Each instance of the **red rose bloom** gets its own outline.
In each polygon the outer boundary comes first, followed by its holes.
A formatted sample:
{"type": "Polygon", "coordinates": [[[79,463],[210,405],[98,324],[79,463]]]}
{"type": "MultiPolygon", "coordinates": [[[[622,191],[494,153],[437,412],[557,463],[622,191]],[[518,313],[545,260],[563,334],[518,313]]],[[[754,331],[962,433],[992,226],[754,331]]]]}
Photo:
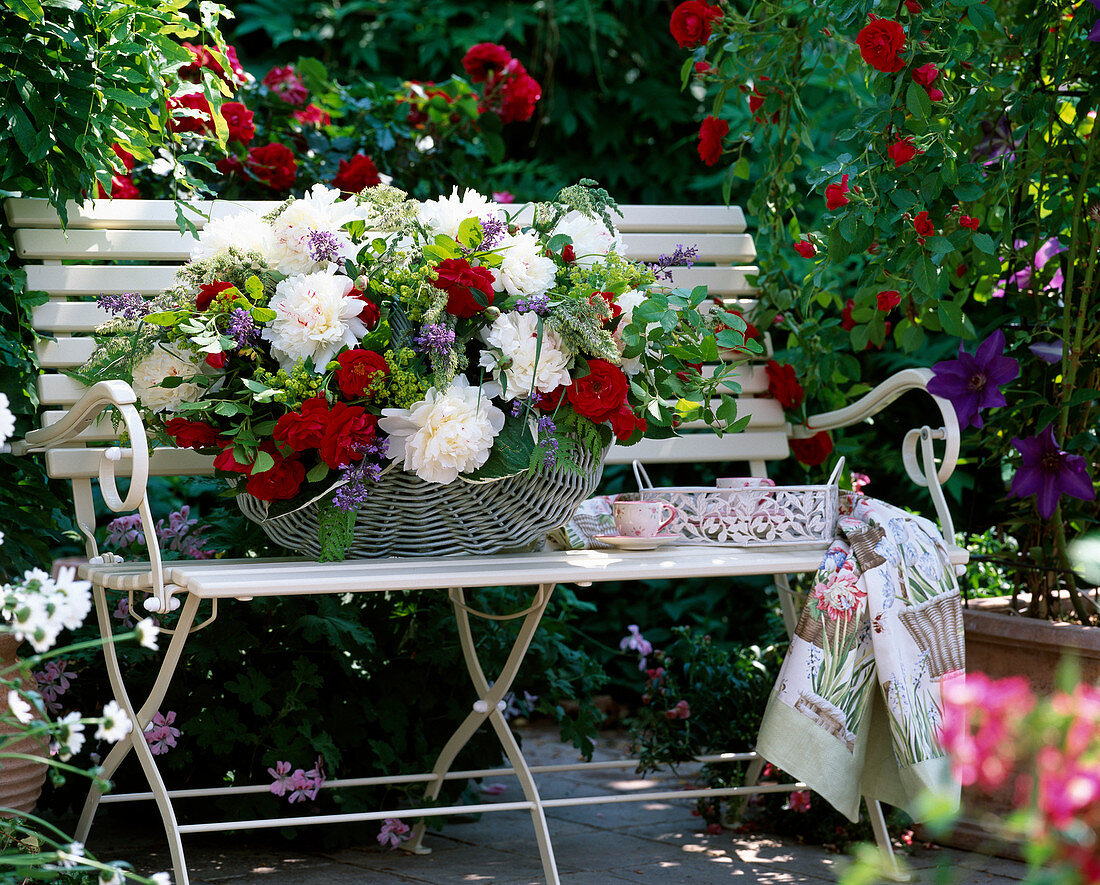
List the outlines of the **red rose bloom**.
{"type": "Polygon", "coordinates": [[[217,470],[244,475],[250,475],[252,467],[252,464],[243,464],[235,459],[234,454],[234,443],[227,443],[220,454],[214,460],[213,465],[217,470]]]}
{"type": "Polygon", "coordinates": [[[854,308],[854,300],[848,298],[842,311],[841,324],[841,328],[848,332],[856,326],[852,315],[854,308]]]}
{"type": "Polygon", "coordinates": [[[368,329],[372,329],[376,327],[380,319],[380,311],[378,307],[374,302],[367,298],[365,294],[354,287],[349,294],[363,302],[363,306],[358,315],[358,317],[368,329]]]}
{"type": "Polygon", "coordinates": [[[363,456],[362,447],[375,439],[377,418],[358,406],[352,406],[339,402],[332,407],[320,448],[321,457],[330,468],[337,468],[348,464],[353,460],[361,460],[363,456]]]}
{"type": "Polygon", "coordinates": [[[168,128],[170,132],[204,134],[210,134],[213,130],[213,119],[211,109],[208,101],[202,93],[191,93],[181,96],[170,97],[167,101],[168,117],[168,128]]]}
{"type": "Polygon", "coordinates": [[[296,458],[283,458],[274,453],[275,463],[268,471],[250,476],[244,488],[247,492],[258,499],[268,501],[289,499],[295,497],[307,474],[304,465],[296,458]]]}
{"type": "Polygon", "coordinates": [[[849,176],[846,173],[839,184],[836,183],[828,185],[825,190],[826,204],[828,210],[834,210],[849,204],[849,198],[845,195],[849,192],[848,181],[849,176]]]}
{"type": "Polygon", "coordinates": [[[693,49],[705,44],[711,36],[712,23],[723,16],[722,10],[699,0],[687,0],[674,9],[670,22],[670,32],[680,47],[684,49],[693,49]]]}
{"type": "Polygon", "coordinates": [[[512,57],[508,50],[502,45],[485,42],[473,45],[467,51],[462,60],[462,64],[473,83],[480,83],[486,81],[490,75],[504,69],[512,57]]]}
{"type": "Polygon", "coordinates": [[[255,177],[275,190],[287,190],[294,182],[296,177],[297,163],[291,150],[280,143],[272,143],[262,147],[249,148],[247,164],[250,171],[255,177]]]}
{"type": "Polygon", "coordinates": [[[924,153],[916,149],[912,137],[907,137],[903,138],[898,138],[894,143],[890,145],[887,151],[888,155],[895,163],[895,168],[899,167],[910,161],[919,153],[924,153]]]}
{"type": "Polygon", "coordinates": [[[235,48],[231,46],[227,46],[224,54],[228,59],[233,75],[227,75],[222,66],[214,57],[210,50],[204,46],[196,46],[184,41],[183,46],[192,54],[192,62],[180,68],[178,72],[180,79],[197,84],[201,82],[201,70],[205,68],[210,70],[218,76],[230,86],[243,85],[246,81],[245,73],[238,60],[235,48]]]}
{"type": "Polygon", "coordinates": [[[177,417],[166,422],[165,429],[179,447],[197,449],[217,447],[222,446],[225,442],[219,431],[212,426],[203,422],[177,417]]]}
{"type": "Polygon", "coordinates": [[[345,351],[338,356],[337,361],[340,366],[335,375],[338,384],[344,396],[350,399],[356,399],[366,396],[369,387],[377,375],[385,375],[389,373],[389,368],[384,358],[379,354],[373,351],[358,348],[345,351]]]}
{"type": "MultiPolygon", "coordinates": [[[[756,115],[757,113],[765,103],[766,99],[766,95],[759,92],[755,86],[752,91],[748,93],[748,104],[755,121],[761,123],[765,122],[765,118],[756,115]]],[[[779,111],[772,114],[770,119],[772,123],[778,122],[779,116],[779,111]]],[[[770,77],[762,76],[758,78],[760,83],[770,81],[770,77]]],[[[782,90],[778,90],[779,94],[783,94],[782,90]]],[[[744,90],[748,87],[742,87],[744,90]]]]}
{"type": "Polygon", "coordinates": [[[603,300],[611,311],[609,322],[613,320],[622,314],[622,309],[619,305],[615,303],[615,297],[613,293],[604,291],[593,292],[589,299],[589,303],[594,304],[597,298],[603,300]]]}
{"type": "Polygon", "coordinates": [[[701,61],[694,64],[694,69],[697,74],[702,75],[707,73],[713,68],[707,61],[701,61]]]}
{"type": "Polygon", "coordinates": [[[899,292],[895,290],[889,290],[878,293],[876,297],[877,307],[878,311],[890,311],[899,305],[901,301],[901,297],[899,292]]]}
{"type": "Polygon", "coordinates": [[[228,356],[226,352],[220,351],[221,352],[208,354],[205,359],[206,364],[212,368],[216,369],[220,369],[224,368],[228,361],[228,356]]]}
{"type": "Polygon", "coordinates": [[[903,70],[905,63],[898,54],[905,46],[905,31],[898,22],[888,19],[875,18],[858,33],[856,40],[864,61],[882,72],[891,73],[903,70]]]}
{"type": "Polygon", "coordinates": [[[216,169],[224,175],[242,174],[245,169],[239,157],[235,155],[230,155],[217,161],[215,164],[216,169]]]}
{"type": "MultiPolygon", "coordinates": [[[[701,125],[698,137],[699,141],[698,148],[699,156],[706,165],[711,166],[715,165],[721,157],[722,149],[722,139],[729,133],[729,124],[712,116],[706,116],[701,125]]],[[[688,0],[689,3],[695,0],[688,0]]]]}
{"type": "Polygon", "coordinates": [[[132,177],[128,175],[113,175],[111,179],[111,189],[109,194],[101,183],[97,182],[97,198],[104,199],[109,197],[113,199],[139,199],[142,195],[134,183],[132,177]]]}
{"type": "Polygon", "coordinates": [[[196,309],[200,311],[205,311],[219,294],[233,287],[233,283],[220,281],[215,281],[214,283],[206,284],[201,284],[199,293],[196,299],[196,309]]]}
{"type": "Polygon", "coordinates": [[[537,407],[542,411],[553,412],[557,410],[563,396],[568,389],[568,385],[560,385],[549,393],[536,392],[535,402],[537,407]]]}
{"type": "Polygon", "coordinates": [[[220,110],[229,130],[229,141],[235,141],[243,145],[247,145],[255,135],[256,129],[253,120],[253,113],[240,102],[227,102],[222,105],[220,110]]]}
{"type": "Polygon", "coordinates": [[[292,112],[293,119],[304,125],[310,125],[318,127],[331,124],[331,118],[330,114],[314,104],[309,104],[305,109],[292,112]]]}
{"type": "Polygon", "coordinates": [[[913,220],[913,226],[919,236],[926,237],[931,236],[935,234],[935,227],[929,218],[928,211],[921,211],[913,220]]]}
{"type": "Polygon", "coordinates": [[[529,120],[533,115],[536,104],[541,97],[541,85],[525,71],[517,76],[506,79],[503,84],[502,91],[502,100],[499,113],[502,123],[521,122],[529,120]]]}
{"type": "Polygon", "coordinates": [[[959,224],[963,227],[973,230],[977,230],[980,225],[980,219],[966,215],[961,215],[959,219],[959,224]]]}
{"type": "Polygon", "coordinates": [[[600,359],[591,359],[588,364],[590,370],[588,375],[574,380],[565,392],[576,413],[597,423],[606,421],[616,412],[626,399],[629,387],[627,377],[620,368],[600,359]]]}
{"type": "Polygon", "coordinates": [[[813,258],[817,252],[816,248],[812,242],[807,239],[802,239],[792,246],[798,254],[804,258],[813,258]]]}
{"type": "Polygon", "coordinates": [[[493,303],[493,285],[495,278],[491,270],[484,267],[472,267],[466,259],[444,259],[435,268],[437,278],[434,285],[448,294],[447,312],[459,318],[469,318],[479,313],[493,303]],[[475,290],[483,297],[484,304],[474,295],[475,290]]]}
{"type": "Polygon", "coordinates": [[[817,466],[825,462],[833,450],[833,443],[830,435],[824,430],[811,437],[803,439],[789,439],[789,445],[792,453],[799,462],[807,466],[817,466]]]}
{"type": "Polygon", "coordinates": [[[369,156],[360,152],[349,160],[340,160],[337,174],[332,181],[332,185],[346,193],[357,193],[366,188],[373,187],[382,183],[377,168],[369,156]]]}
{"type": "Polygon", "coordinates": [[[939,75],[939,69],[932,63],[928,63],[916,68],[912,72],[912,79],[927,90],[933,83],[939,75]]]}
{"type": "Polygon", "coordinates": [[[112,150],[122,163],[125,170],[128,173],[133,171],[135,164],[135,157],[118,144],[112,144],[112,150]]]}
{"type": "Polygon", "coordinates": [[[326,399],[322,396],[309,398],[303,402],[299,412],[289,412],[278,419],[273,434],[275,440],[284,442],[297,453],[308,449],[320,448],[328,422],[330,412],[326,399]]]}
{"type": "Polygon", "coordinates": [[[786,409],[794,409],[802,403],[804,395],[804,391],[796,379],[794,368],[788,364],[780,364],[774,360],[770,360],[765,364],[765,369],[769,382],[768,393],[774,398],[786,409]]]}
{"type": "Polygon", "coordinates": [[[263,78],[262,83],[266,87],[283,102],[296,106],[300,106],[306,103],[309,94],[303,82],[290,65],[285,67],[275,67],[263,78]]]}
{"type": "Polygon", "coordinates": [[[638,417],[625,399],[618,409],[610,415],[611,426],[616,438],[620,441],[624,441],[628,439],[634,434],[635,430],[640,430],[643,434],[647,428],[646,420],[638,417]]]}
{"type": "Polygon", "coordinates": [[[369,156],[361,152],[352,157],[350,161],[340,160],[337,174],[332,181],[332,185],[346,193],[357,193],[366,188],[373,187],[381,183],[377,168],[369,156]]]}

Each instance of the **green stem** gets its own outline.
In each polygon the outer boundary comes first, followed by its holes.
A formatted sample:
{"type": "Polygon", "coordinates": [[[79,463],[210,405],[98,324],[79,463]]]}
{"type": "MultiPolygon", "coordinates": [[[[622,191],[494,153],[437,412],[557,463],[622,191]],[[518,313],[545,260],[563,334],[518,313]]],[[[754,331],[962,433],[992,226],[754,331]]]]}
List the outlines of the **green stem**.
{"type": "MultiPolygon", "coordinates": [[[[1065,585],[1076,615],[1085,624],[1091,623],[1091,614],[1077,590],[1074,573],[1068,572],[1065,577],[1065,585]]],[[[1060,504],[1059,503],[1052,520],[1054,531],[1055,547],[1060,564],[1065,565],[1069,562],[1065,533],[1060,504]]]]}

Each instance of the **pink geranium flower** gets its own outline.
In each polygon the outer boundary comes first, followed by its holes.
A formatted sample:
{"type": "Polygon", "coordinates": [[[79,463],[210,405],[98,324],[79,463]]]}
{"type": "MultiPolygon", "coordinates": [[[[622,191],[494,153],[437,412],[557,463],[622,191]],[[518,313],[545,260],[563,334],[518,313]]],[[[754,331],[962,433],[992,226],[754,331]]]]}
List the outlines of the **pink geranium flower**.
{"type": "Polygon", "coordinates": [[[408,839],[411,833],[411,828],[400,819],[388,818],[384,822],[377,839],[380,844],[387,845],[392,849],[396,849],[400,844],[408,839]]]}
{"type": "Polygon", "coordinates": [[[152,721],[145,727],[144,736],[154,755],[161,755],[166,753],[177,745],[177,740],[181,735],[181,730],[172,726],[177,716],[174,710],[163,715],[158,711],[153,717],[152,721]]]}

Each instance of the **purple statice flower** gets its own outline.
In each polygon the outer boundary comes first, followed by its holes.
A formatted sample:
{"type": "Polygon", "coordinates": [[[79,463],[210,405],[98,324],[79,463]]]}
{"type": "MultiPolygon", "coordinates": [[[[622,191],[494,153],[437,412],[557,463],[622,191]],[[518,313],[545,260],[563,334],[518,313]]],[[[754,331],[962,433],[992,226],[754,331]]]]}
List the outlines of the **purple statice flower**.
{"type": "Polygon", "coordinates": [[[332,232],[325,230],[311,230],[308,236],[307,250],[310,258],[317,262],[336,262],[341,256],[341,249],[339,241],[332,232]]]}
{"type": "Polygon", "coordinates": [[[1039,515],[1046,520],[1054,514],[1060,496],[1064,494],[1084,500],[1095,500],[1095,489],[1088,473],[1084,457],[1070,454],[1061,449],[1055,439],[1053,425],[1048,425],[1046,429],[1034,437],[1023,439],[1016,437],[1011,440],[1012,444],[1022,455],[1023,461],[1013,477],[1009,497],[1027,497],[1035,494],[1039,515]]]}
{"type": "Polygon", "coordinates": [[[1063,357],[1065,347],[1063,342],[1057,341],[1052,342],[1035,342],[1028,345],[1028,350],[1039,359],[1048,364],[1053,364],[1061,361],[1063,357]]]}
{"type": "Polygon", "coordinates": [[[136,293],[126,293],[115,295],[101,295],[97,300],[98,306],[107,312],[125,319],[138,319],[149,314],[150,310],[149,305],[142,296],[136,293]]]}
{"type": "Polygon", "coordinates": [[[236,308],[228,317],[226,328],[227,335],[235,339],[239,347],[246,347],[252,339],[258,335],[258,329],[249,311],[242,308],[236,308]]]}
{"type": "Polygon", "coordinates": [[[927,384],[928,392],[950,400],[955,409],[962,430],[971,425],[982,428],[981,409],[1007,405],[1000,387],[1019,376],[1018,360],[1003,356],[1005,341],[1002,331],[996,330],[980,344],[973,356],[965,351],[960,341],[958,359],[938,362],[931,368],[934,376],[927,384]]]}
{"type": "MultiPolygon", "coordinates": [[[[1038,248],[1030,265],[1006,278],[999,280],[990,297],[1004,297],[1007,286],[1011,283],[1019,292],[1027,291],[1031,285],[1033,276],[1041,270],[1053,256],[1067,251],[1068,247],[1062,245],[1056,237],[1048,240],[1038,248]]],[[[1058,267],[1049,283],[1043,288],[1047,291],[1061,291],[1065,285],[1061,267],[1058,267]]],[[[1017,250],[1023,249],[1029,242],[1025,240],[1016,240],[1013,247],[1017,250]]]]}
{"type": "Polygon", "coordinates": [[[514,310],[519,313],[533,312],[541,316],[546,314],[549,310],[549,306],[550,300],[548,295],[543,295],[539,296],[532,296],[526,299],[519,299],[514,306],[514,310]]]}
{"type": "Polygon", "coordinates": [[[504,221],[493,218],[487,218],[481,220],[480,224],[483,232],[483,236],[480,248],[484,250],[493,248],[502,240],[507,231],[507,226],[504,221]]]}
{"type": "Polygon", "coordinates": [[[444,324],[425,324],[422,328],[420,334],[414,338],[414,343],[422,353],[436,353],[443,357],[451,350],[455,341],[455,332],[444,324]]]}
{"type": "Polygon", "coordinates": [[[657,279],[664,279],[672,282],[672,274],[669,268],[675,267],[691,268],[699,256],[699,248],[695,246],[685,247],[679,243],[671,256],[660,254],[656,262],[647,264],[648,268],[652,271],[657,279]]]}

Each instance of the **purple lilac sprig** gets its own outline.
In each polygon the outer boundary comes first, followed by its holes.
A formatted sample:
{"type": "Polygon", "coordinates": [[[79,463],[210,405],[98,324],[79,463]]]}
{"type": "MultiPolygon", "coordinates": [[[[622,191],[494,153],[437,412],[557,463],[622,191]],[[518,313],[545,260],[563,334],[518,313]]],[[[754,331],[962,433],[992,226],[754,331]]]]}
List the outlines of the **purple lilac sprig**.
{"type": "Polygon", "coordinates": [[[258,334],[258,329],[249,311],[242,308],[236,308],[229,316],[227,321],[226,332],[229,336],[235,339],[239,347],[246,347],[258,334]]]}
{"type": "Polygon", "coordinates": [[[388,447],[388,439],[376,439],[360,447],[359,451],[364,455],[360,462],[353,462],[342,469],[344,484],[337,489],[333,497],[333,504],[339,509],[346,512],[354,512],[370,497],[372,486],[381,480],[382,472],[380,461],[385,458],[388,447]]]}
{"type": "Polygon", "coordinates": [[[316,262],[336,262],[340,257],[340,243],[332,232],[325,230],[311,230],[308,236],[308,242],[307,246],[310,257],[316,262]]]}
{"type": "Polygon", "coordinates": [[[550,416],[540,416],[537,421],[537,428],[540,434],[546,434],[539,440],[539,446],[545,450],[543,458],[543,468],[550,470],[556,465],[559,442],[554,435],[557,430],[556,424],[550,416]]]}
{"type": "Polygon", "coordinates": [[[492,218],[481,219],[481,225],[483,234],[480,249],[484,250],[493,248],[502,240],[507,231],[507,226],[504,221],[492,218]]]}
{"type": "Polygon", "coordinates": [[[548,295],[543,295],[539,296],[532,296],[526,299],[521,298],[514,304],[514,310],[518,313],[534,312],[538,315],[543,316],[547,314],[549,310],[550,300],[548,295]]]}
{"type": "Polygon", "coordinates": [[[669,268],[674,267],[691,268],[700,255],[698,246],[686,247],[678,243],[672,256],[664,255],[659,255],[657,261],[646,265],[652,271],[657,279],[672,281],[672,274],[669,268]]]}
{"type": "Polygon", "coordinates": [[[105,311],[125,319],[138,319],[150,314],[150,306],[139,293],[125,293],[114,295],[102,295],[97,300],[98,306],[105,311]]]}
{"type": "Polygon", "coordinates": [[[419,350],[424,353],[436,353],[443,357],[449,353],[455,342],[455,332],[444,324],[425,324],[422,328],[420,334],[414,338],[414,343],[419,350]]]}

